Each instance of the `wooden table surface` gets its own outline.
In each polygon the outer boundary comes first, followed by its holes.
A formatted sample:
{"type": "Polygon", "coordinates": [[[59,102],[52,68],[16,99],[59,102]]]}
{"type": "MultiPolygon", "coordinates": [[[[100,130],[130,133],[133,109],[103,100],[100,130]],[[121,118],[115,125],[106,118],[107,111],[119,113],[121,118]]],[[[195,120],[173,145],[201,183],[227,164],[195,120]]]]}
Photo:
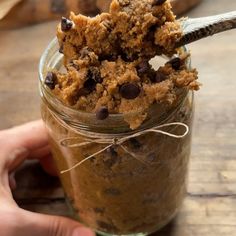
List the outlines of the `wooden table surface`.
{"type": "MultiPolygon", "coordinates": [[[[231,31],[193,44],[189,47],[192,53],[192,64],[199,69],[200,80],[203,84],[202,90],[196,93],[196,116],[194,128],[193,144],[189,178],[188,195],[178,216],[173,222],[160,232],[154,235],[161,236],[236,236],[236,98],[235,94],[236,84],[236,31],[231,31]]],[[[0,129],[6,128],[32,120],[40,118],[39,107],[40,102],[37,85],[37,68],[40,55],[54,35],[56,22],[51,22],[16,30],[0,31],[0,129]]],[[[18,187],[14,194],[15,198],[20,206],[33,211],[61,215],[67,215],[67,208],[64,202],[63,193],[58,180],[45,175],[37,163],[28,163],[18,171],[17,176],[18,187]]],[[[196,17],[236,10],[236,0],[205,0],[202,4],[190,12],[189,16],[196,17]]]]}

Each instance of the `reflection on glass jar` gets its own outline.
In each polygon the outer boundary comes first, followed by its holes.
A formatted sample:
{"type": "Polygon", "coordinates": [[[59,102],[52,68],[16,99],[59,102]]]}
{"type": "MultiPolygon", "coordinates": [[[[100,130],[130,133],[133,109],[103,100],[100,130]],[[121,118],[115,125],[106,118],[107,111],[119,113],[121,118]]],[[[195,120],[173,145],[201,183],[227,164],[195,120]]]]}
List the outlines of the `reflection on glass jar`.
{"type": "MultiPolygon", "coordinates": [[[[170,106],[158,104],[154,105],[150,109],[146,120],[138,130],[132,131],[124,120],[124,114],[111,115],[104,121],[97,121],[94,114],[77,111],[65,106],[53,96],[49,90],[43,85],[43,76],[48,69],[61,67],[61,57],[57,52],[57,45],[55,40],[43,55],[40,65],[40,88],[42,100],[42,116],[48,130],[53,154],[58,170],[63,171],[71,168],[86,158],[91,157],[80,165],[60,175],[61,182],[75,218],[103,235],[146,235],[156,231],[168,223],[176,214],[184,198],[186,191],[186,180],[191,144],[191,132],[193,116],[193,94],[183,90],[178,91],[178,102],[170,106]],[[105,143],[98,143],[93,139],[113,139],[118,140],[122,137],[149,130],[162,124],[180,122],[189,126],[190,132],[182,138],[174,138],[162,133],[146,132],[131,138],[121,144],[109,145],[105,143]],[[71,142],[64,145],[63,140],[71,142]],[[86,145],[79,145],[87,141],[86,145]],[[98,152],[104,149],[103,153],[98,152]]],[[[181,136],[185,131],[184,127],[179,125],[160,128],[166,132],[181,136]]],[[[129,118],[138,114],[125,114],[129,118]]]]}

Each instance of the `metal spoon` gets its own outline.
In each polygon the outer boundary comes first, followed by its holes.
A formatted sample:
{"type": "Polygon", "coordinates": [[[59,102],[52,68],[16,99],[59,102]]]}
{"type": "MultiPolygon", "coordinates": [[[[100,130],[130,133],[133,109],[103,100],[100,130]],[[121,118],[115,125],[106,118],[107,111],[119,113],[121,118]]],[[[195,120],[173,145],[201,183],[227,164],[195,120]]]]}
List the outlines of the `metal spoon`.
{"type": "MultiPolygon", "coordinates": [[[[236,11],[232,12],[226,13],[218,15],[206,17],[196,18],[191,19],[191,18],[181,20],[180,19],[183,30],[183,35],[181,39],[177,42],[175,46],[176,48],[190,43],[201,39],[218,33],[236,28],[236,11]]],[[[236,43],[236,37],[235,39],[235,45],[236,43]]]]}

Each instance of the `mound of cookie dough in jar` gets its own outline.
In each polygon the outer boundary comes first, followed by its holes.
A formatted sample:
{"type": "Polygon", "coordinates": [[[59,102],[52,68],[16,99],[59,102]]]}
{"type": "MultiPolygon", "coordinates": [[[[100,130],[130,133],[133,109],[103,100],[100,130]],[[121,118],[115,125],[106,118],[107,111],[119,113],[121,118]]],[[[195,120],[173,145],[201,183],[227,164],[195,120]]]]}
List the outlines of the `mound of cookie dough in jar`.
{"type": "Polygon", "coordinates": [[[45,79],[45,84],[51,89],[55,96],[65,104],[75,109],[96,114],[97,120],[104,120],[111,114],[135,112],[137,116],[133,119],[127,119],[131,129],[136,129],[143,123],[146,117],[148,108],[155,103],[161,103],[171,106],[177,99],[177,91],[181,89],[198,90],[197,70],[187,68],[186,63],[189,55],[179,49],[175,49],[174,45],[182,35],[182,29],[171,10],[170,1],[158,0],[112,0],[109,13],[103,13],[92,18],[71,13],[70,19],[63,18],[57,30],[57,35],[60,47],[60,52],[64,54],[64,65],[67,72],[52,71],[48,73],[45,79]],[[172,58],[155,70],[148,62],[154,57],[162,54],[172,58]]]}
{"type": "MultiPolygon", "coordinates": [[[[112,0],[109,13],[104,13],[92,18],[71,13],[70,18],[62,18],[57,30],[57,35],[60,46],[59,50],[63,55],[65,73],[56,69],[48,72],[43,89],[50,93],[44,93],[42,110],[43,118],[48,129],[53,156],[69,204],[73,212],[75,219],[104,235],[147,235],[158,230],[169,222],[176,214],[182,203],[186,193],[187,174],[191,143],[191,130],[193,118],[193,98],[188,90],[198,90],[197,70],[189,68],[189,54],[183,49],[175,49],[175,44],[182,36],[182,29],[172,12],[169,1],[161,0],[112,0]],[[70,113],[68,107],[73,108],[79,116],[75,118],[70,113]],[[166,58],[152,66],[154,59],[161,56],[166,58]],[[65,106],[61,106],[51,98],[58,98],[65,106]],[[160,124],[170,125],[159,130],[160,124]],[[127,138],[124,142],[120,143],[121,138],[127,138]],[[123,114],[120,116],[112,116],[112,114],[123,114]],[[95,122],[100,119],[106,122],[95,122]],[[48,98],[47,94],[53,95],[48,98]],[[121,117],[122,121],[116,117],[121,117]],[[128,125],[123,120],[123,116],[128,125]]],[[[50,61],[52,56],[48,55],[50,61]]]]}

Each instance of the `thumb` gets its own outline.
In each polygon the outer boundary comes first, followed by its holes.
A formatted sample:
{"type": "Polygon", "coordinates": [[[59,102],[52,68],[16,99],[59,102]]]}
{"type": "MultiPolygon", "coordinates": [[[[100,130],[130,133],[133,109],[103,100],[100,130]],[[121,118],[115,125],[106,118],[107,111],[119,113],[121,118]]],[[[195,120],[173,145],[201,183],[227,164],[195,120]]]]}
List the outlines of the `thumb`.
{"type": "Polygon", "coordinates": [[[95,234],[89,229],[74,221],[63,217],[46,215],[34,213],[23,210],[22,210],[25,223],[24,232],[22,235],[27,236],[25,235],[44,236],[95,236],[95,234]]]}

